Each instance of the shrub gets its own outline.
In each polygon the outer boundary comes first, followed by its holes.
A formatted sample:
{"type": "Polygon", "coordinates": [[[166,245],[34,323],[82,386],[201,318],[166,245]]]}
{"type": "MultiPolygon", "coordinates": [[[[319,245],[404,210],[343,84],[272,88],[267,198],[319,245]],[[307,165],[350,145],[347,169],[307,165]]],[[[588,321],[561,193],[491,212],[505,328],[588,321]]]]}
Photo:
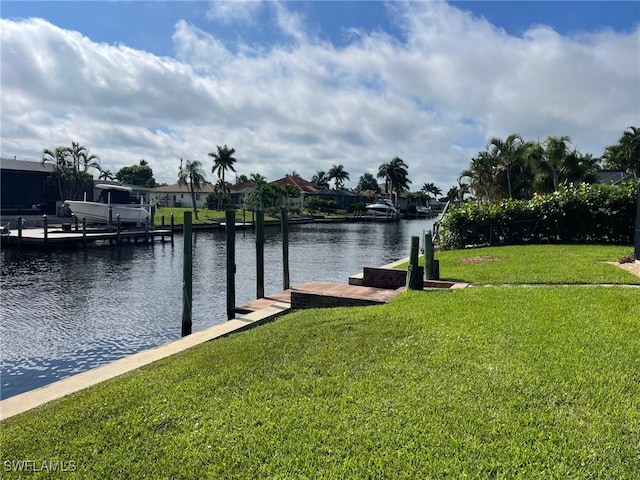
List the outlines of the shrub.
{"type": "Polygon", "coordinates": [[[540,243],[598,243],[633,244],[635,214],[639,186],[635,181],[619,185],[587,184],[571,185],[551,194],[537,195],[528,201],[508,200],[492,204],[481,204],[477,202],[468,202],[459,207],[452,207],[439,225],[440,245],[446,248],[460,248],[470,244],[485,244],[498,245],[540,243]]]}

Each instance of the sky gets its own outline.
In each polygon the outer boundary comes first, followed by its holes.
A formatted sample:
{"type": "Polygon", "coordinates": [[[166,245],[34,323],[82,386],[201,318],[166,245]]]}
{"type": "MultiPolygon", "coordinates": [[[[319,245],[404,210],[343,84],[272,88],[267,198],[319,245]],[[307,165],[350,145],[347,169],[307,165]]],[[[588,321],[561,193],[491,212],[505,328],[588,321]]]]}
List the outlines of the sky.
{"type": "Polygon", "coordinates": [[[122,1],[0,1],[0,156],[39,162],[43,149],[79,142],[100,157],[102,168],[113,172],[146,159],[158,182],[175,184],[181,159],[201,161],[209,181],[216,182],[209,153],[224,144],[235,149],[237,175],[258,173],[273,181],[295,171],[309,181],[316,171],[340,164],[351,175],[346,187],[354,187],[363,173],[376,175],[379,166],[397,156],[406,161],[414,192],[430,181],[446,192],[492,137],[504,138],[515,132],[532,141],[568,134],[577,150],[599,157],[606,146],[617,142],[626,127],[640,125],[640,1],[595,1],[331,2],[237,1],[122,1]]]}

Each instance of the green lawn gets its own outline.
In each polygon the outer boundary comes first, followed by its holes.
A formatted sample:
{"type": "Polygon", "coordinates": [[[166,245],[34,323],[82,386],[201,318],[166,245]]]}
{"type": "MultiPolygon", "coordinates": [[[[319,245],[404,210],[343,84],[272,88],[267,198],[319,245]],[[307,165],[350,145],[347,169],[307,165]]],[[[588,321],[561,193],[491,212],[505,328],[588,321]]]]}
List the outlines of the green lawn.
{"type": "MultiPolygon", "coordinates": [[[[528,246],[511,246],[456,250],[436,251],[435,257],[440,263],[440,277],[445,280],[454,280],[477,284],[522,284],[526,283],[561,284],[605,283],[610,284],[640,284],[640,278],[605,262],[616,262],[633,251],[633,246],[571,245],[532,245],[528,246]]],[[[397,268],[407,268],[405,263],[397,268]]]]}
{"type": "Polygon", "coordinates": [[[450,291],[408,292],[385,306],[298,311],[255,329],[211,342],[3,422],[0,431],[0,456],[3,462],[24,459],[74,461],[77,467],[76,478],[417,478],[510,478],[633,479],[640,475],[640,289],[619,287],[552,286],[543,288],[489,287],[450,291]]]}
{"type": "MultiPolygon", "coordinates": [[[[169,227],[171,215],[174,214],[174,221],[175,225],[184,225],[184,211],[194,212],[191,208],[164,207],[157,210],[154,217],[154,225],[161,225],[163,215],[165,218],[165,225],[169,227]]],[[[220,221],[225,222],[225,210],[211,210],[204,208],[198,210],[199,219],[197,221],[192,214],[192,224],[206,224],[220,221]]],[[[247,222],[253,222],[253,211],[246,209],[244,220],[247,222]]],[[[243,217],[242,210],[236,210],[236,222],[243,222],[243,217]]],[[[265,220],[277,220],[273,217],[265,216],[265,220]]]]}

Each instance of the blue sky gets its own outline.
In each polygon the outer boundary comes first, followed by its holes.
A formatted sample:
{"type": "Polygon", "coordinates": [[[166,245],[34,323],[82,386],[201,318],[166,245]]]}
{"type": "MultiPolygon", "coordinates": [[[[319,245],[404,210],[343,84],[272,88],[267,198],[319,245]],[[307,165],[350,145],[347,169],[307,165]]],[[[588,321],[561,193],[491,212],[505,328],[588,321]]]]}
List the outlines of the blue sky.
{"type": "Polygon", "coordinates": [[[375,173],[379,164],[399,155],[408,163],[414,189],[433,181],[446,190],[490,137],[518,132],[531,141],[551,135],[570,135],[579,150],[597,155],[640,118],[640,2],[259,2],[56,2],[4,1],[0,4],[2,20],[2,156],[39,160],[42,149],[79,140],[102,158],[102,166],[112,171],[146,158],[160,181],[173,183],[179,156],[202,160],[210,171],[206,154],[225,142],[237,149],[241,174],[260,173],[274,180],[293,170],[307,177],[341,163],[351,175],[351,187],[364,172],[375,173]]]}

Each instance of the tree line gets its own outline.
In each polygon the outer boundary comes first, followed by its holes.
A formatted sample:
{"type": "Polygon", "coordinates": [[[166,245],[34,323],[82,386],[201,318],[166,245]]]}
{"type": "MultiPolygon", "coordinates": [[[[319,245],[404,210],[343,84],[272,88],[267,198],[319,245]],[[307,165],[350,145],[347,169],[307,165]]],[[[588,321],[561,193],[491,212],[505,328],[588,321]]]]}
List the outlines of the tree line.
{"type": "Polygon", "coordinates": [[[465,194],[472,193],[479,202],[491,203],[504,199],[530,199],[536,194],[550,193],[556,191],[562,186],[577,183],[596,183],[597,173],[601,168],[625,172],[636,177],[640,176],[640,128],[631,126],[624,131],[617,143],[606,147],[601,158],[596,158],[591,154],[583,154],[573,147],[570,136],[550,136],[542,141],[526,141],[520,134],[511,134],[506,139],[491,138],[485,149],[472,158],[469,167],[460,174],[456,194],[459,200],[463,200],[465,194]]]}
{"type": "MultiPolygon", "coordinates": [[[[640,128],[632,126],[626,129],[616,143],[606,147],[600,158],[579,152],[568,136],[550,136],[543,141],[528,141],[515,132],[504,139],[495,137],[489,140],[485,149],[472,158],[469,165],[457,178],[457,185],[450,188],[444,197],[441,189],[432,182],[424,183],[417,192],[409,192],[411,183],[407,163],[397,156],[388,162],[380,164],[376,175],[365,173],[361,175],[354,190],[369,199],[375,199],[380,193],[378,180],[384,181],[384,193],[396,203],[404,191],[414,203],[425,205],[430,200],[464,200],[466,195],[473,195],[479,202],[490,203],[506,199],[530,199],[535,194],[557,191],[561,185],[584,182],[594,184],[598,170],[602,168],[618,170],[640,177],[640,128]]],[[[75,199],[90,187],[92,181],[91,170],[97,170],[100,179],[111,180],[153,188],[157,186],[152,169],[144,159],[137,165],[123,167],[114,174],[100,167],[100,158],[78,142],[72,141],[70,147],[62,146],[43,150],[42,163],[52,163],[61,199],[75,199]]],[[[230,171],[236,173],[236,150],[224,145],[207,154],[213,161],[211,172],[218,177],[208,202],[222,206],[229,198],[231,184],[225,178],[230,171]]],[[[245,198],[249,205],[259,208],[266,208],[289,196],[297,195],[298,191],[270,183],[261,174],[236,175],[236,183],[254,182],[254,191],[245,198]]],[[[188,187],[196,211],[195,192],[208,183],[201,160],[180,160],[177,183],[188,187]]],[[[329,189],[332,181],[335,189],[341,190],[351,176],[342,164],[333,164],[329,170],[317,170],[310,181],[319,189],[329,189]]],[[[294,170],[286,176],[300,176],[294,170]]]]}

